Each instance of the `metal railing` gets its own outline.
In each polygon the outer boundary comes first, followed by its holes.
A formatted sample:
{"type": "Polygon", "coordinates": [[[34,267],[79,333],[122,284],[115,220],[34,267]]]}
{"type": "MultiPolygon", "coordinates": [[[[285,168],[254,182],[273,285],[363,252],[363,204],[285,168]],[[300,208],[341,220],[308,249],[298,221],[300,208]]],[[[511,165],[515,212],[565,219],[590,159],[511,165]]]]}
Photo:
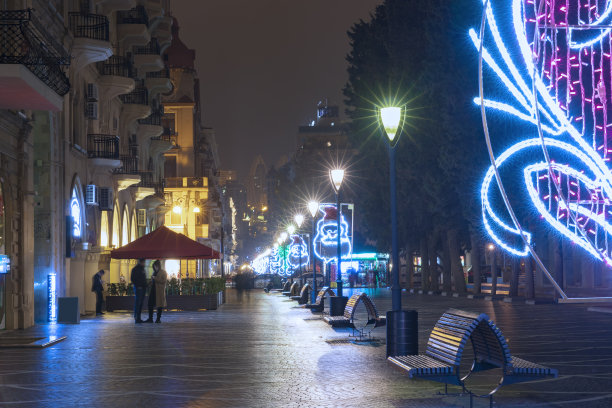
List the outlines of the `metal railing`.
{"type": "Polygon", "coordinates": [[[114,55],[105,61],[98,62],[98,70],[101,75],[118,76],[127,77],[131,77],[135,76],[133,68],[129,58],[122,56],[118,55],[114,55]]]}
{"type": "Polygon", "coordinates": [[[143,24],[149,27],[149,22],[148,15],[144,6],[138,6],[130,10],[123,10],[117,11],[117,20],[118,24],[143,24]]]}
{"type": "Polygon", "coordinates": [[[109,41],[109,22],[107,17],[103,15],[79,13],[80,12],[71,12],[69,15],[70,26],[75,38],[85,38],[103,41],[109,41]]]}
{"type": "Polygon", "coordinates": [[[36,19],[31,9],[24,10],[8,10],[0,11],[0,64],[22,64],[61,97],[70,90],[70,82],[62,70],[61,65],[69,65],[70,57],[61,45],[57,43],[36,19]]]}
{"type": "Polygon", "coordinates": [[[93,134],[88,134],[87,149],[88,157],[91,158],[119,159],[119,137],[115,135],[93,134]]]}
{"type": "Polygon", "coordinates": [[[121,155],[120,158],[122,165],[120,168],[112,170],[116,174],[140,174],[138,170],[138,157],[131,155],[121,155]]]}
{"type": "Polygon", "coordinates": [[[148,105],[148,92],[146,88],[142,87],[138,87],[131,92],[127,94],[119,95],[120,100],[125,104],[133,104],[148,105]]]}
{"type": "Polygon", "coordinates": [[[169,69],[167,68],[165,68],[161,70],[156,72],[150,72],[146,73],[146,78],[169,78],[170,76],[169,69]]]}
{"type": "Polygon", "coordinates": [[[133,47],[133,51],[135,55],[160,55],[161,52],[159,44],[156,38],[152,38],[150,42],[147,45],[143,46],[135,46],[133,47]]]}
{"type": "Polygon", "coordinates": [[[178,134],[173,134],[164,132],[162,135],[155,137],[151,137],[151,140],[160,140],[170,142],[174,145],[172,146],[177,146],[177,144],[178,134]]]}

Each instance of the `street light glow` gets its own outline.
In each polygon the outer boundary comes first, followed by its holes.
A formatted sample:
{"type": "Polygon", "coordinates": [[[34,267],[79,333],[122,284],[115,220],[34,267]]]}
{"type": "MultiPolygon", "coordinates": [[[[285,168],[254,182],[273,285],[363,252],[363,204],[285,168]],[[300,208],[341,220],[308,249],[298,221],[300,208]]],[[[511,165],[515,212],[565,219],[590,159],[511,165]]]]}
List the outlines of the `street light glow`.
{"type": "Polygon", "coordinates": [[[402,108],[396,107],[386,107],[380,109],[380,115],[383,126],[386,133],[388,137],[390,142],[393,142],[398,131],[401,120],[402,112],[402,108]]]}
{"type": "Polygon", "coordinates": [[[279,237],[279,244],[283,242],[287,239],[288,235],[287,232],[281,232],[280,236],[279,237]]]}
{"type": "Polygon", "coordinates": [[[295,215],[294,219],[296,223],[298,228],[302,228],[301,227],[304,221],[304,215],[300,213],[299,213],[295,215]]]}
{"type": "Polygon", "coordinates": [[[287,228],[287,231],[289,235],[291,235],[295,233],[296,227],[294,225],[290,224],[287,228]]]}
{"type": "Polygon", "coordinates": [[[319,206],[319,203],[316,201],[310,201],[308,204],[308,209],[310,213],[313,218],[316,216],[319,206]]]}
{"type": "Polygon", "coordinates": [[[336,168],[338,169],[331,169],[329,173],[330,175],[330,180],[334,188],[336,193],[339,191],[343,181],[345,171],[344,169],[340,169],[336,168]]]}
{"type": "Polygon", "coordinates": [[[176,214],[181,214],[182,210],[183,209],[179,206],[177,205],[173,207],[173,212],[176,214]]]}
{"type": "Polygon", "coordinates": [[[200,213],[200,211],[201,211],[199,207],[194,207],[193,210],[194,213],[200,213]]]}

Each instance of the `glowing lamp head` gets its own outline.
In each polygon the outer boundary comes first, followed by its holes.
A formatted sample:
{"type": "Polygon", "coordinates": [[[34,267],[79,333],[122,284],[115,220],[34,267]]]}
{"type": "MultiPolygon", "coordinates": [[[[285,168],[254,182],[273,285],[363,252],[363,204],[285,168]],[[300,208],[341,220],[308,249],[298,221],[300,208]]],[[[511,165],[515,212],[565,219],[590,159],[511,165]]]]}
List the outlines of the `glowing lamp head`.
{"type": "Polygon", "coordinates": [[[193,210],[194,213],[200,213],[200,211],[201,211],[199,207],[194,207],[193,210]]]}
{"type": "Polygon", "coordinates": [[[389,139],[390,143],[393,143],[396,135],[398,132],[402,116],[402,108],[396,107],[386,107],[380,109],[380,117],[385,131],[389,139]]]}
{"type": "Polygon", "coordinates": [[[334,188],[336,193],[338,193],[341,187],[343,181],[345,170],[343,169],[331,169],[329,173],[330,177],[330,180],[334,188]]]}
{"type": "Polygon", "coordinates": [[[182,209],[179,205],[173,207],[173,212],[176,214],[181,214],[182,210],[182,209]]]}
{"type": "Polygon", "coordinates": [[[304,221],[304,217],[305,218],[303,214],[300,213],[295,215],[294,219],[296,223],[298,228],[300,228],[302,225],[304,221]]]}
{"type": "Polygon", "coordinates": [[[287,232],[282,232],[279,237],[279,243],[280,243],[284,242],[287,238],[288,236],[287,232]]]}
{"type": "Polygon", "coordinates": [[[317,201],[310,201],[308,204],[308,209],[310,213],[313,218],[316,216],[318,210],[319,204],[317,201]]]}
{"type": "Polygon", "coordinates": [[[491,243],[491,244],[488,245],[488,249],[492,251],[493,250],[495,249],[495,245],[491,243]]]}
{"type": "Polygon", "coordinates": [[[295,233],[296,227],[294,225],[290,225],[287,227],[287,231],[289,235],[291,235],[295,233]]]}

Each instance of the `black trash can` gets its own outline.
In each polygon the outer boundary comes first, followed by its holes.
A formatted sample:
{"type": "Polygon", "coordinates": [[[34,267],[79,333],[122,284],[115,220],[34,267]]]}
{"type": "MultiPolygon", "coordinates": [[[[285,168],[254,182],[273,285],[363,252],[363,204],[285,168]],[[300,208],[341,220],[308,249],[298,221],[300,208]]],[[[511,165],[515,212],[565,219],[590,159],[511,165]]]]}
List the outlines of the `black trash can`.
{"type": "Polygon", "coordinates": [[[391,311],[387,312],[386,317],[387,339],[386,337],[387,349],[387,357],[391,356],[412,355],[418,354],[418,312],[415,310],[404,310],[402,311],[391,311]]]}
{"type": "Polygon", "coordinates": [[[330,316],[341,316],[344,314],[344,310],[346,305],[348,301],[348,297],[344,296],[334,296],[330,297],[330,316]]]}

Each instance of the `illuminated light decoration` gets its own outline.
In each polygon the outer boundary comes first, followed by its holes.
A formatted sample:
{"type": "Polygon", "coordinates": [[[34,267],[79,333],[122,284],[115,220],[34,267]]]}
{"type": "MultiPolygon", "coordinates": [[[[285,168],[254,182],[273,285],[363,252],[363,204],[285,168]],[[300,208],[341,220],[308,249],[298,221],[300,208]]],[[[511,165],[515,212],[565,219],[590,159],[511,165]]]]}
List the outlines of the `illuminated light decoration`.
{"type": "Polygon", "coordinates": [[[287,261],[288,266],[295,271],[299,269],[308,266],[309,262],[309,253],[308,248],[302,237],[298,235],[291,235],[291,243],[289,246],[287,261]]]}
{"type": "Polygon", "coordinates": [[[6,274],[10,272],[10,259],[8,255],[0,255],[0,274],[6,274]]]}
{"type": "Polygon", "coordinates": [[[501,27],[495,19],[493,4],[507,9],[509,2],[502,0],[482,0],[484,7],[480,34],[471,29],[469,35],[480,56],[480,96],[473,101],[481,107],[486,141],[492,163],[483,180],[481,194],[483,222],[488,233],[500,247],[513,254],[524,256],[530,252],[563,298],[567,296],[548,272],[531,246],[531,234],[521,226],[503,186],[503,178],[513,171],[517,162],[524,161],[521,177],[528,199],[546,223],[596,258],[612,266],[612,174],[609,163],[612,159],[612,141],[609,133],[612,127],[612,104],[609,97],[612,93],[612,41],[611,36],[612,0],[511,0],[511,20],[503,22],[501,27]],[[488,110],[508,114],[534,126],[534,133],[510,147],[496,158],[493,152],[486,115],[488,110]],[[482,65],[487,66],[507,91],[508,101],[495,101],[484,97],[482,65]],[[489,36],[493,39],[494,47],[488,50],[483,39],[489,36]],[[539,152],[546,161],[533,163],[533,154],[539,152]],[[516,64],[513,58],[516,54],[523,57],[516,64]],[[492,183],[494,177],[497,182],[497,190],[492,183]]]}
{"type": "Polygon", "coordinates": [[[77,196],[77,192],[76,188],[73,188],[72,193],[70,204],[70,214],[73,220],[73,237],[81,237],[82,226],[81,223],[81,207],[77,196]]]}
{"type": "MultiPolygon", "coordinates": [[[[337,212],[336,207],[330,206],[325,206],[318,209],[325,215],[317,222],[316,233],[314,240],[314,252],[316,257],[326,263],[336,262],[337,258],[337,212]]],[[[342,259],[351,259],[352,248],[350,239],[348,236],[349,226],[342,214],[340,219],[341,229],[340,235],[341,255],[342,259]]]]}
{"type": "Polygon", "coordinates": [[[279,274],[283,276],[286,274],[286,270],[282,251],[282,247],[276,245],[272,250],[270,255],[269,266],[271,273],[279,274]]]}
{"type": "Polygon", "coordinates": [[[53,323],[57,321],[57,306],[56,283],[56,274],[52,273],[47,276],[47,281],[48,311],[47,309],[48,315],[48,321],[53,323]]]}
{"type": "Polygon", "coordinates": [[[251,266],[257,275],[261,275],[267,273],[268,273],[270,264],[270,256],[272,253],[272,251],[268,249],[258,256],[251,262],[251,266]]]}

